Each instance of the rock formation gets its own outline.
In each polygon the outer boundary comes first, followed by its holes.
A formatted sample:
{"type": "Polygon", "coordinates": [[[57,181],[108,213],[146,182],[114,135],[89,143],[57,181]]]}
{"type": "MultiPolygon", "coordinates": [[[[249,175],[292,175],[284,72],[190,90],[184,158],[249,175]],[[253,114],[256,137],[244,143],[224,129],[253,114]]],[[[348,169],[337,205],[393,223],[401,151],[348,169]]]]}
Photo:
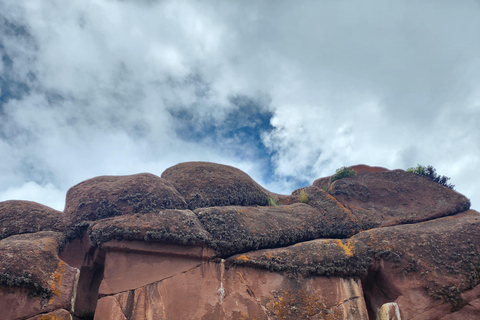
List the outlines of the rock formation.
{"type": "Polygon", "coordinates": [[[160,177],[147,173],[128,176],[106,176],[89,179],[68,190],[64,213],[36,203],[24,201],[7,201],[0,204],[0,320],[32,319],[121,320],[160,319],[372,319],[393,320],[404,319],[480,319],[480,213],[470,209],[470,201],[462,195],[427,178],[403,171],[362,165],[352,167],[358,175],[333,181],[328,177],[318,179],[310,186],[295,191],[290,195],[278,195],[264,189],[243,172],[233,167],[205,162],[190,162],[170,167],[160,177]]]}

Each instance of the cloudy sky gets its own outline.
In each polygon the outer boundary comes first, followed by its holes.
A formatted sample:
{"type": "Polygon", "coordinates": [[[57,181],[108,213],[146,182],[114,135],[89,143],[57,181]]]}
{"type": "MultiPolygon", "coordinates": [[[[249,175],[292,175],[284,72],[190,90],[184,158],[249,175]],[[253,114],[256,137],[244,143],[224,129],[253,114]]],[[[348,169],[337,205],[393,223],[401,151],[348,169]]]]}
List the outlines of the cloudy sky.
{"type": "Polygon", "coordinates": [[[288,194],[296,188],[311,184],[314,179],[333,174],[338,167],[363,163],[393,169],[432,164],[440,174],[449,176],[457,191],[470,198],[475,209],[480,209],[480,3],[475,0],[256,1],[80,0],[1,0],[0,9],[0,200],[21,199],[36,201],[63,211],[66,190],[75,184],[97,175],[118,175],[149,172],[159,175],[168,167],[184,161],[202,160],[232,165],[243,170],[269,190],[288,194]]]}

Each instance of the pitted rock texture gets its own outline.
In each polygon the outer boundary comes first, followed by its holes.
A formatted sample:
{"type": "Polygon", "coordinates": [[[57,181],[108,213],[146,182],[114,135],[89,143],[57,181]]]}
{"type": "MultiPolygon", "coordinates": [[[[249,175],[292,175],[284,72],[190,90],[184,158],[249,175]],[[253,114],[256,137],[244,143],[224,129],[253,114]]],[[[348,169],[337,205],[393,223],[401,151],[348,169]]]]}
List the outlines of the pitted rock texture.
{"type": "Polygon", "coordinates": [[[58,247],[62,240],[62,234],[54,232],[47,231],[31,234],[25,234],[12,236],[0,241],[0,297],[0,320],[22,319],[58,309],[64,309],[71,310],[75,285],[78,278],[78,270],[71,267],[58,257],[58,247]]]}
{"type": "Polygon", "coordinates": [[[64,213],[53,209],[35,202],[27,201],[12,200],[8,201],[0,202],[0,240],[14,234],[31,233],[48,230],[49,231],[57,231],[61,232],[67,230],[67,224],[64,213]]]}
{"type": "Polygon", "coordinates": [[[243,172],[230,166],[193,161],[169,168],[160,177],[150,174],[97,177],[78,184],[68,191],[65,214],[33,202],[11,201],[0,203],[0,230],[4,239],[0,241],[0,311],[0,320],[49,319],[222,319],[415,319],[480,319],[480,214],[471,209],[468,199],[454,191],[426,178],[402,171],[362,165],[352,167],[358,175],[331,182],[330,177],[321,178],[287,196],[274,194],[264,189],[243,172]]]}
{"type": "Polygon", "coordinates": [[[205,162],[187,162],[179,164],[167,169],[162,173],[161,177],[172,182],[181,195],[186,199],[189,209],[204,207],[235,205],[250,206],[260,205],[264,206],[268,204],[268,196],[271,194],[254,181],[250,176],[238,169],[233,167],[205,162]]]}
{"type": "Polygon", "coordinates": [[[326,210],[301,203],[296,203],[291,205],[283,205],[275,207],[249,207],[233,206],[206,208],[201,208],[194,211],[203,226],[212,235],[212,243],[217,251],[224,257],[240,252],[244,252],[264,248],[270,248],[281,247],[304,241],[320,238],[336,237],[344,233],[353,235],[354,231],[349,228],[354,226],[348,224],[348,219],[333,219],[326,210]],[[342,223],[347,220],[347,226],[342,223]]]}
{"type": "Polygon", "coordinates": [[[85,220],[97,220],[114,216],[138,213],[145,213],[156,212],[163,209],[185,209],[186,205],[185,201],[170,182],[151,174],[144,173],[128,176],[102,176],[87,180],[71,188],[67,194],[65,212],[72,220],[75,223],[85,220]]]}
{"type": "Polygon", "coordinates": [[[375,172],[337,180],[329,184],[327,191],[352,212],[358,218],[364,220],[372,216],[376,216],[373,222],[381,226],[386,226],[404,223],[414,223],[450,215],[470,209],[470,201],[464,196],[447,187],[431,181],[427,178],[400,170],[392,170],[394,171],[375,172]]]}

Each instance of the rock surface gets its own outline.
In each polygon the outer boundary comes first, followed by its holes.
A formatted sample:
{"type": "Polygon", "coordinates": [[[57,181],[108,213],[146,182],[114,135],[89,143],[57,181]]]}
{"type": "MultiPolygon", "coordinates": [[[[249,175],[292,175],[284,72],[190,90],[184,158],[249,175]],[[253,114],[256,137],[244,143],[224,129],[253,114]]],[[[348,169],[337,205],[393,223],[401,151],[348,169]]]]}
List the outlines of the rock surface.
{"type": "Polygon", "coordinates": [[[90,179],[76,185],[67,192],[65,212],[72,220],[75,223],[84,220],[97,220],[113,216],[137,213],[143,213],[156,212],[163,209],[175,208],[182,209],[186,208],[186,204],[183,198],[177,191],[170,182],[151,174],[143,173],[129,176],[103,176],[90,179]]]}
{"type": "Polygon", "coordinates": [[[268,192],[240,170],[228,166],[202,162],[178,164],[166,170],[161,177],[149,174],[114,177],[106,176],[90,179],[71,188],[67,194],[65,214],[33,202],[9,201],[0,203],[0,311],[0,320],[25,319],[126,319],[353,319],[444,319],[480,319],[480,213],[470,209],[469,200],[451,189],[423,177],[402,171],[362,165],[352,167],[358,175],[331,182],[330,177],[320,178],[311,185],[284,196],[268,192]]]}
{"type": "Polygon", "coordinates": [[[248,206],[263,205],[267,205],[270,193],[254,181],[250,176],[238,169],[233,167],[205,162],[187,162],[178,164],[166,170],[162,173],[161,177],[172,182],[180,194],[186,199],[189,209],[193,209],[201,207],[206,207],[236,205],[248,206]]]}
{"type": "Polygon", "coordinates": [[[58,247],[62,239],[62,235],[55,232],[45,231],[32,234],[26,234],[11,236],[0,241],[0,285],[0,320],[22,319],[58,309],[64,309],[72,311],[74,307],[72,301],[75,294],[74,290],[78,277],[78,270],[71,267],[58,257],[58,247]]]}
{"type": "Polygon", "coordinates": [[[67,230],[67,224],[64,213],[45,206],[35,202],[27,201],[12,200],[8,201],[0,202],[0,240],[14,234],[32,233],[42,231],[57,231],[61,232],[67,230]]]}

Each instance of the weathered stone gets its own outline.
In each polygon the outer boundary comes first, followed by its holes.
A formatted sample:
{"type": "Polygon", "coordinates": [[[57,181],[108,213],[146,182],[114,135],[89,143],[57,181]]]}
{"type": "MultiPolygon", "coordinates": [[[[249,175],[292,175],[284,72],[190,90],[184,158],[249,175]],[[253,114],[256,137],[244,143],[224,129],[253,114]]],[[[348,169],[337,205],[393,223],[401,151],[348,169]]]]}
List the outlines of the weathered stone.
{"type": "Polygon", "coordinates": [[[439,184],[427,178],[400,170],[394,170],[385,172],[377,172],[336,180],[329,186],[328,191],[340,202],[352,211],[358,220],[366,220],[371,217],[372,222],[380,226],[387,226],[405,223],[415,223],[458,213],[469,209],[470,201],[464,196],[447,187],[439,184]]]}
{"type": "Polygon", "coordinates": [[[452,190],[423,177],[402,171],[362,165],[353,167],[358,175],[333,181],[328,177],[316,180],[313,185],[295,191],[289,196],[276,195],[265,190],[240,170],[226,166],[199,162],[182,164],[167,169],[161,178],[148,174],[119,177],[100,177],[88,180],[70,189],[67,196],[66,215],[35,203],[20,201],[0,202],[0,230],[4,239],[0,241],[0,311],[0,320],[41,319],[145,319],[356,319],[422,320],[427,319],[480,319],[480,213],[469,209],[469,200],[452,190]]]}
{"type": "Polygon", "coordinates": [[[337,216],[333,218],[324,210],[320,208],[316,209],[306,204],[298,203],[292,205],[272,207],[247,207],[237,206],[202,208],[194,210],[204,227],[211,235],[213,246],[225,257],[236,253],[263,248],[270,248],[286,246],[299,242],[325,237],[332,237],[355,234],[350,228],[354,227],[342,216],[337,216]]]}
{"type": "Polygon", "coordinates": [[[64,309],[60,309],[55,311],[44,314],[38,315],[28,319],[26,320],[72,320],[72,317],[70,312],[64,309]]]}
{"type": "Polygon", "coordinates": [[[135,241],[125,242],[112,241],[105,244],[104,248],[106,251],[103,280],[99,289],[99,295],[109,295],[133,289],[171,277],[176,274],[181,272],[185,272],[198,266],[213,257],[213,250],[204,247],[184,246],[170,244],[152,243],[148,243],[135,241]]]}
{"type": "Polygon", "coordinates": [[[0,241],[0,276],[1,280],[0,293],[0,310],[4,310],[0,314],[2,320],[22,319],[62,308],[68,310],[73,308],[72,301],[75,285],[78,278],[78,269],[73,268],[57,257],[58,247],[62,239],[61,234],[53,232],[41,232],[37,233],[11,236],[0,241]]]}
{"type": "Polygon", "coordinates": [[[126,215],[99,220],[92,223],[87,230],[93,245],[97,246],[102,243],[112,240],[135,240],[195,245],[200,244],[207,244],[210,240],[210,234],[205,230],[195,214],[191,211],[187,210],[162,210],[154,213],[150,213],[133,215],[126,215]]]}
{"type": "Polygon", "coordinates": [[[189,209],[205,207],[236,205],[247,206],[264,205],[268,205],[268,197],[273,194],[263,188],[258,184],[247,174],[236,168],[229,166],[205,162],[188,162],[181,163],[169,168],[162,173],[161,177],[172,182],[181,195],[184,197],[188,204],[189,209]]]}
{"type": "Polygon", "coordinates": [[[125,176],[103,176],[90,179],[83,182],[73,187],[67,192],[65,212],[75,224],[84,220],[97,220],[109,217],[114,216],[138,213],[146,213],[157,212],[163,209],[186,209],[186,204],[183,198],[170,182],[151,174],[144,173],[140,174],[125,176]]]}
{"type": "Polygon", "coordinates": [[[180,272],[171,277],[144,287],[100,299],[96,314],[104,315],[111,311],[132,320],[143,319],[239,319],[350,319],[354,320],[368,319],[360,281],[340,278],[290,278],[277,273],[243,267],[224,269],[223,264],[209,262],[185,272],[180,272]]]}
{"type": "Polygon", "coordinates": [[[404,225],[374,229],[362,232],[347,240],[321,239],[297,244],[289,247],[254,251],[234,256],[227,260],[227,265],[242,265],[262,268],[279,272],[317,276],[358,276],[363,278],[365,295],[370,311],[370,317],[374,317],[383,304],[394,301],[398,304],[402,318],[415,319],[429,312],[433,318],[439,318],[463,307],[471,301],[475,301],[479,296],[461,295],[480,284],[480,235],[478,231],[480,226],[480,213],[471,210],[463,213],[416,224],[404,225]]]}
{"type": "Polygon", "coordinates": [[[65,216],[62,212],[58,211],[35,202],[27,201],[12,200],[8,201],[0,202],[0,240],[14,234],[32,233],[42,231],[65,231],[67,227],[65,216]]]}

